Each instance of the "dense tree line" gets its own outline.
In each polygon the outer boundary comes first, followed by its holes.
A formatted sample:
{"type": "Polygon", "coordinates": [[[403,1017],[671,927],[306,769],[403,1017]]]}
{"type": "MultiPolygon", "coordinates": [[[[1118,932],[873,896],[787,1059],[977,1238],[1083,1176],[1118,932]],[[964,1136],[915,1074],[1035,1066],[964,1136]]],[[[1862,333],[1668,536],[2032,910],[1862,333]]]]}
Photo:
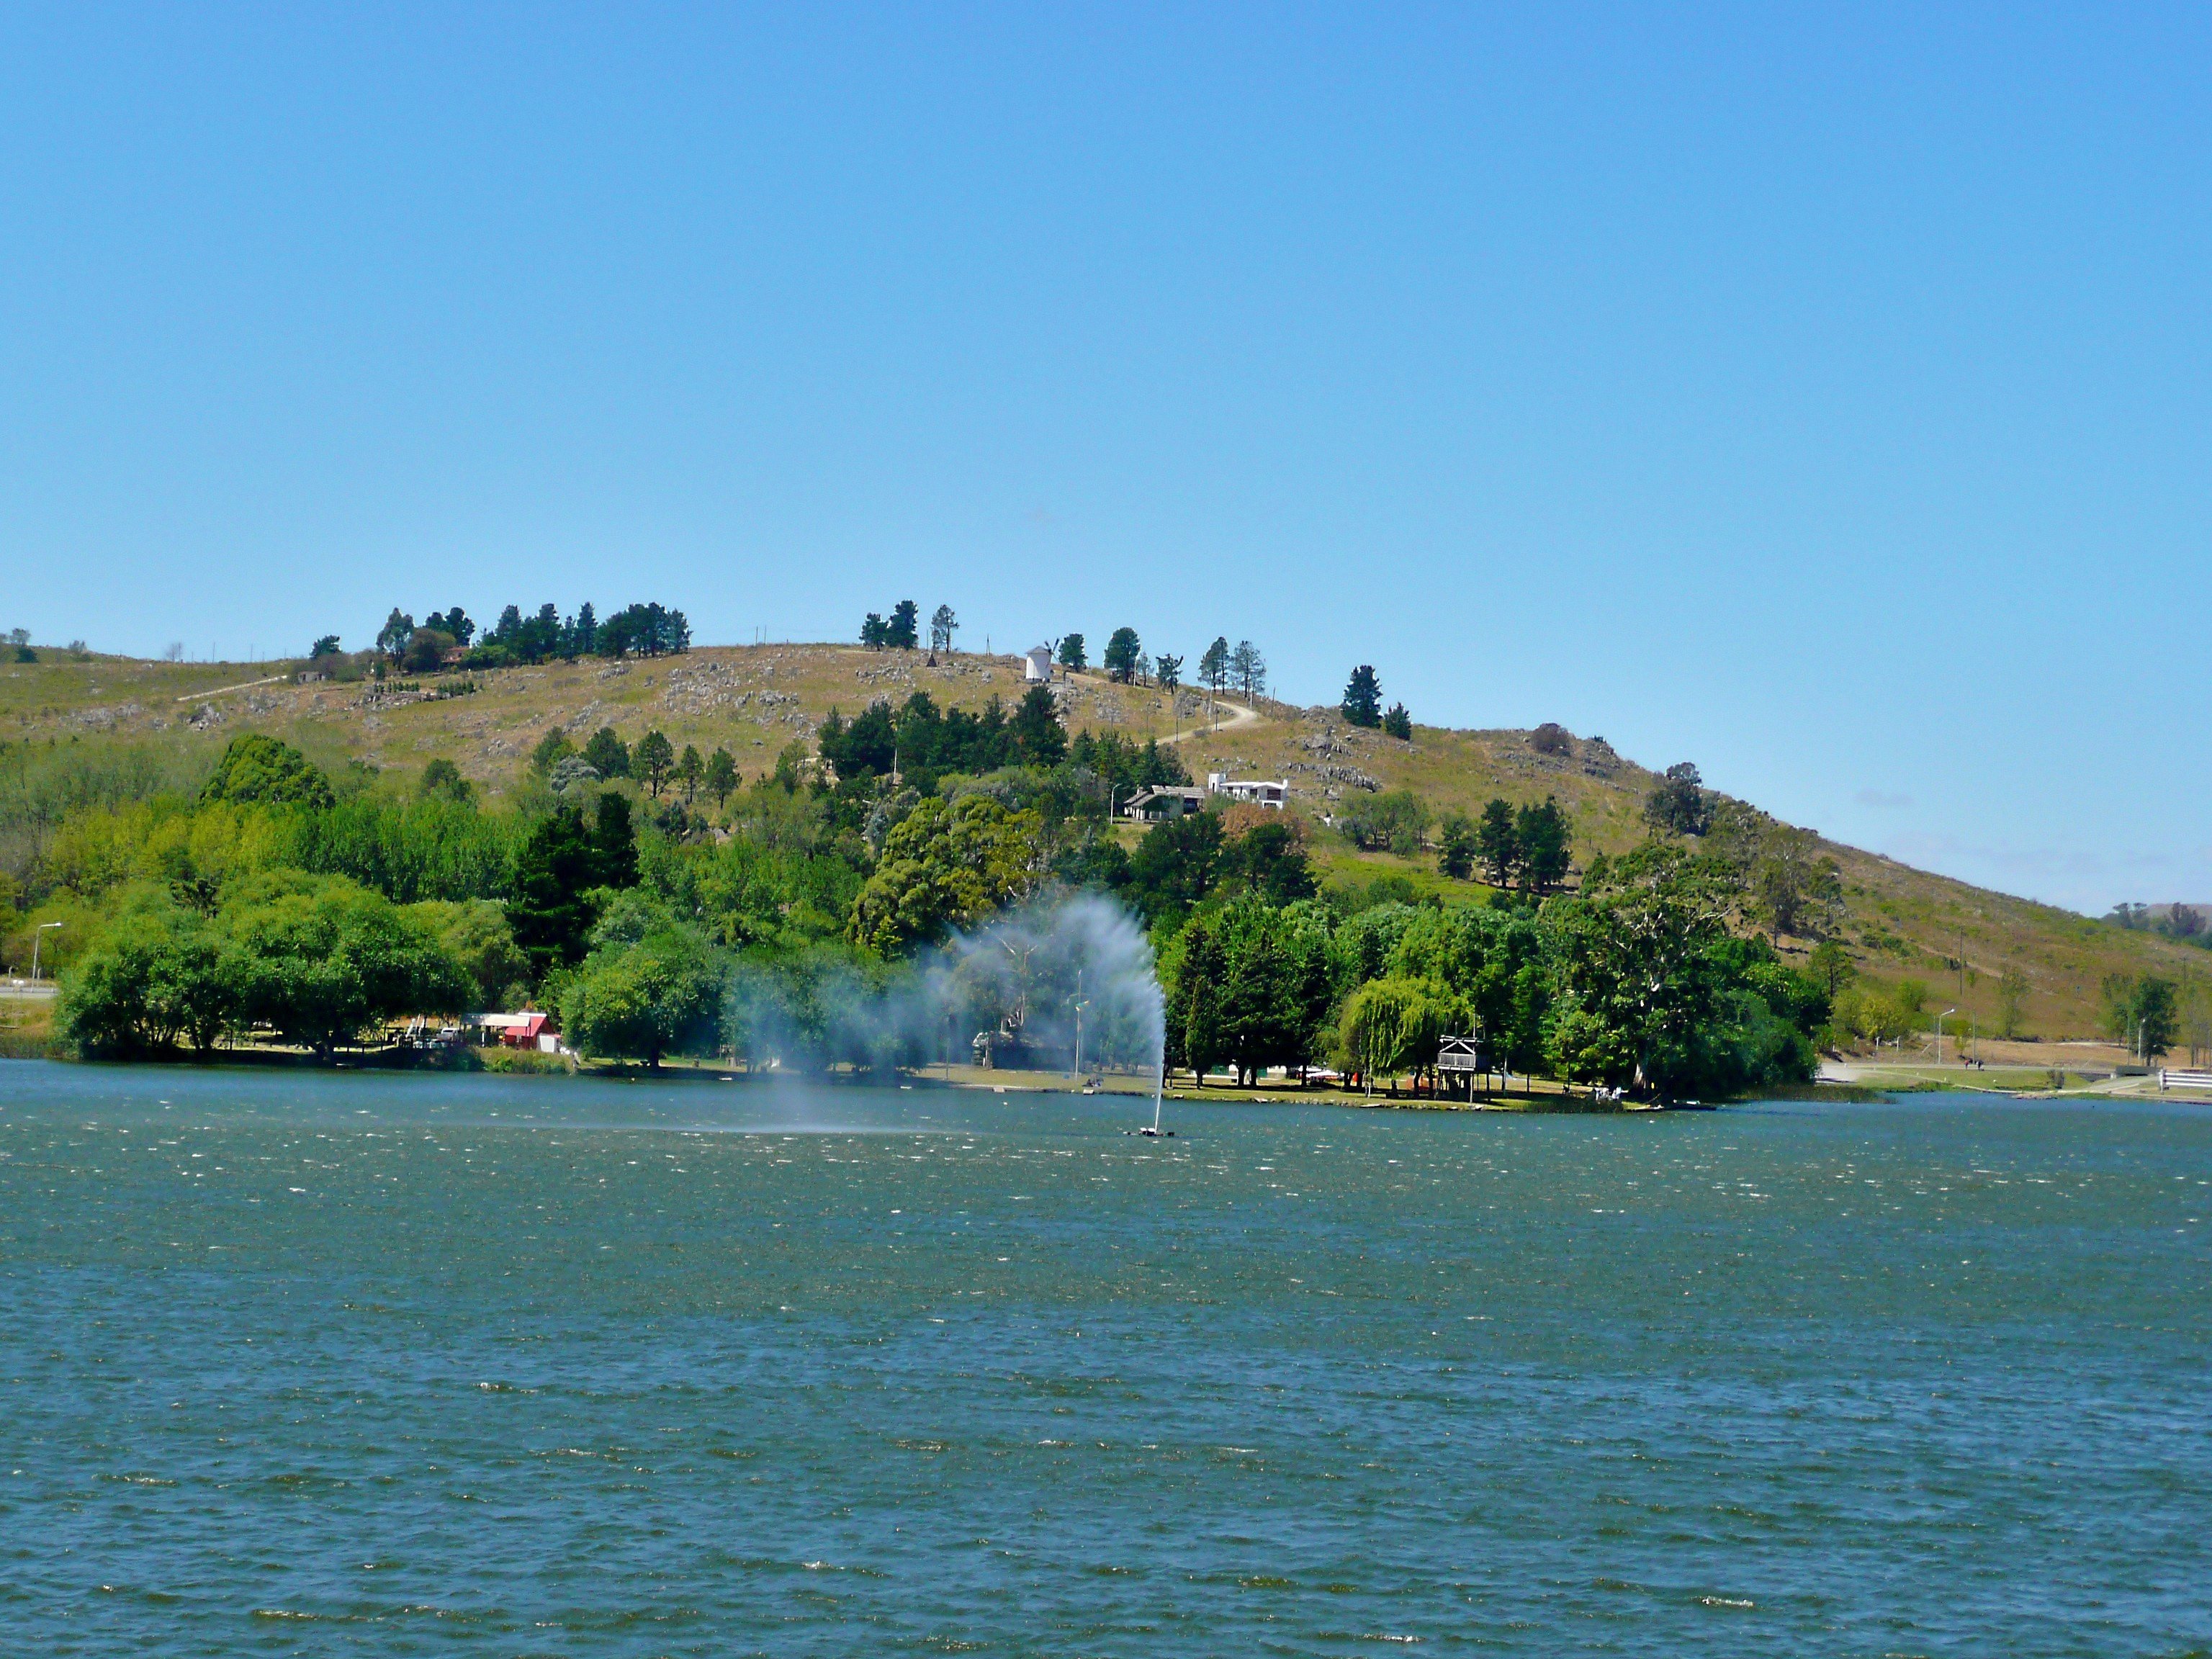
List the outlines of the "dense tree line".
{"type": "MultiPolygon", "coordinates": [[[[481,630],[459,606],[429,612],[419,625],[411,614],[394,607],[375,639],[374,650],[405,672],[430,672],[453,660],[470,669],[485,669],[583,658],[652,657],[687,652],[690,644],[690,627],[683,611],[653,603],[632,604],[602,621],[588,601],[566,617],[550,602],[526,616],[516,604],[505,606],[490,629],[481,630]]],[[[313,642],[310,661],[338,654],[338,637],[329,635],[313,642]]]]}
{"type": "MultiPolygon", "coordinates": [[[[1143,919],[1159,956],[1171,1061],[1204,1073],[1323,1065],[1384,1079],[1428,1071],[1443,1035],[1479,1030],[1491,1054],[1514,1067],[1672,1094],[1713,1093],[1804,1074],[1840,983],[1786,967],[1769,943],[1739,928],[1757,871],[1724,836],[1666,838],[1622,860],[1592,860],[1577,891],[1560,890],[1571,848],[1558,803],[1495,804],[1475,821],[1446,819],[1439,861],[1481,865],[1500,890],[1462,905],[1376,901],[1355,889],[1322,890],[1301,817],[1237,805],[1161,823],[1126,845],[1107,815],[1126,790],[1185,776],[1174,749],[1063,727],[1049,689],[1036,687],[1012,708],[944,709],[925,692],[824,722],[816,754],[787,749],[770,774],[743,782],[726,751],[678,750],[664,735],[549,734],[530,759],[520,808],[487,809],[457,768],[434,765],[410,781],[326,770],[273,738],[240,737],[191,788],[64,808],[47,845],[43,878],[80,908],[88,944],[70,968],[64,1024],[88,1053],[199,1052],[256,1030],[327,1056],[395,1019],[536,1000],[585,1052],[654,1064],[667,1054],[719,1051],[793,1066],[905,1064],[961,1050],[969,1033],[896,1031],[870,1012],[927,964],[933,945],[1040,895],[1087,890],[1109,894],[1143,919]]],[[[1359,834],[1396,850],[1419,845],[1430,822],[1417,797],[1374,796],[1359,834]]]]}

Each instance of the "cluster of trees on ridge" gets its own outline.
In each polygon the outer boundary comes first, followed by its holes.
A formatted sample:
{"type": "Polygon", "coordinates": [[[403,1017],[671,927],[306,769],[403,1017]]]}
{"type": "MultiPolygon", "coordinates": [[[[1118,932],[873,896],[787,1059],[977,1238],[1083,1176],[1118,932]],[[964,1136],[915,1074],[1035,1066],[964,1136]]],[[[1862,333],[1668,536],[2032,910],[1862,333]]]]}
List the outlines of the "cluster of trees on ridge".
{"type": "Polygon", "coordinates": [[[506,605],[491,628],[481,630],[459,605],[428,612],[419,624],[411,614],[394,606],[368,653],[346,653],[337,634],[319,636],[310,647],[309,663],[349,677],[394,668],[409,673],[429,673],[448,666],[480,670],[583,658],[652,657],[689,651],[690,627],[683,612],[655,603],[631,604],[601,621],[588,601],[566,617],[550,602],[526,616],[516,604],[506,605]]]}
{"type": "MultiPolygon", "coordinates": [[[[1183,684],[1186,657],[1163,652],[1156,656],[1147,652],[1136,629],[1125,625],[1112,630],[1098,665],[1110,680],[1173,691],[1183,684]]],[[[1264,653],[1248,639],[1233,645],[1219,635],[1200,655],[1193,683],[1220,696],[1234,693],[1248,699],[1266,696],[1269,672],[1264,653]]],[[[874,649],[921,649],[918,604],[908,599],[896,603],[888,615],[872,611],[865,615],[860,631],[860,642],[874,649]]],[[[1049,643],[1056,664],[1072,672],[1087,672],[1091,665],[1088,640],[1084,633],[1071,630],[1049,643]]],[[[928,648],[933,653],[951,651],[960,623],[950,605],[939,605],[931,617],[928,648]]]]}

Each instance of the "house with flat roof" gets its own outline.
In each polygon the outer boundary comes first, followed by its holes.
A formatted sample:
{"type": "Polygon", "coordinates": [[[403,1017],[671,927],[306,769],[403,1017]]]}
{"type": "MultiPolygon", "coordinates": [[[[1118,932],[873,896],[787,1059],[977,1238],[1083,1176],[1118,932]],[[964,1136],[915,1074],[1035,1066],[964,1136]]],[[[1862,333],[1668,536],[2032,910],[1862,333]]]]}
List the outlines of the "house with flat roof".
{"type": "Polygon", "coordinates": [[[1225,773],[1212,772],[1207,775],[1206,792],[1236,801],[1246,802],[1279,811],[1285,806],[1288,791],[1287,781],[1232,780],[1225,773]]]}

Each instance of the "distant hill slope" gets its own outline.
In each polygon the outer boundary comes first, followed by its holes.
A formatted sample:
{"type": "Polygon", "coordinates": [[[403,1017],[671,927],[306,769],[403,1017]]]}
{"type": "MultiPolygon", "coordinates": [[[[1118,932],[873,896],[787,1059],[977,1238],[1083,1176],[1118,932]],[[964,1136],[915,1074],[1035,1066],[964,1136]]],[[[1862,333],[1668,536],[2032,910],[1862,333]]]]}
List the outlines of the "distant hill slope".
{"type": "MultiPolygon", "coordinates": [[[[476,677],[474,694],[422,702],[410,694],[375,696],[366,684],[253,683],[288,665],[179,665],[106,657],[0,665],[0,738],[156,739],[164,749],[216,749],[237,730],[283,735],[329,766],[356,758],[383,769],[416,769],[442,756],[496,794],[550,726],[561,725],[580,741],[604,724],[630,741],[658,726],[676,745],[727,746],[748,776],[765,771],[793,738],[809,742],[832,706],[850,715],[878,696],[897,702],[922,689],[943,705],[975,707],[994,693],[1012,703],[1024,690],[1020,658],[957,653],[930,666],[922,654],[826,644],[698,648],[681,657],[512,669],[476,677]]],[[[1572,816],[1577,853],[1626,851],[1644,839],[1642,805],[1656,777],[1595,738],[1574,739],[1565,754],[1538,753],[1526,732],[1416,729],[1410,743],[1347,725],[1332,710],[1261,702],[1258,719],[1216,733],[1206,728],[1200,697],[1118,685],[1086,673],[1059,688],[1069,728],[1181,739],[1189,769],[1288,779],[1296,802],[1317,810],[1371,785],[1415,789],[1438,811],[1476,811],[1494,795],[1519,803],[1554,795],[1572,816]]],[[[2212,957],[2193,947],[1933,875],[1847,846],[1826,844],[1844,873],[1848,910],[1843,933],[1870,978],[1927,980],[1933,997],[1988,1024],[1995,1018],[1996,976],[2016,965],[2031,981],[2027,1027],[2047,1039],[2093,1035],[2105,975],[2152,971],[2203,979],[2212,957]]],[[[1335,865],[1414,869],[1413,862],[1346,851],[1335,865]]]]}

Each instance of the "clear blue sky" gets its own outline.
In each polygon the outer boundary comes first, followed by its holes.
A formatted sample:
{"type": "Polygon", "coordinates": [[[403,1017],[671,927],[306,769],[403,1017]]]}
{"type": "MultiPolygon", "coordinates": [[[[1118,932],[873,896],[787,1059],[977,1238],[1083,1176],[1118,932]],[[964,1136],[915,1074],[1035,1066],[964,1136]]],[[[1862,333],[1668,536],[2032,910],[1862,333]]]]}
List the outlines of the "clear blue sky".
{"type": "Polygon", "coordinates": [[[1983,883],[2095,910],[2121,898],[2212,898],[2212,445],[2211,14],[2202,8],[1257,9],[1152,9],[9,8],[0,27],[0,624],[129,651],[294,652],[326,629],[365,644],[388,608],[660,599],[686,609],[702,641],[852,636],[862,610],[951,601],[975,647],[1133,623],[1150,646],[1194,653],[1218,632],[1258,641],[1285,696],[1331,702],[1361,660],[1427,722],[1520,726],[1554,719],[1653,765],[1694,758],[1711,782],[1826,833],[1983,883]]]}

